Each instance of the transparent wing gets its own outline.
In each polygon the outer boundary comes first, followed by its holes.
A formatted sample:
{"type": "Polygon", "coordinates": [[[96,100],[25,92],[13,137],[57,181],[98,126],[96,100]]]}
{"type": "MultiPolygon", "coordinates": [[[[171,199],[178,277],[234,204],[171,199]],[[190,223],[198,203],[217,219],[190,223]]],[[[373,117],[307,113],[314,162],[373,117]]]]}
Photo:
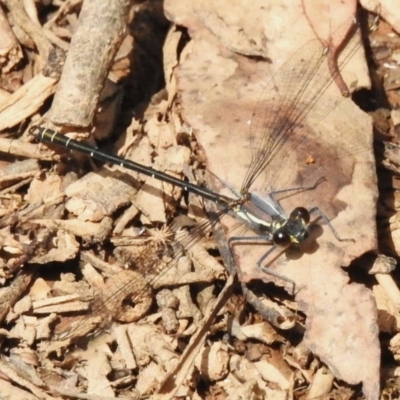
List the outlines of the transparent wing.
{"type": "Polygon", "coordinates": [[[345,53],[341,58],[337,68],[332,67],[332,61],[334,50],[329,47],[329,43],[336,42],[335,37],[341,37],[353,27],[353,31],[359,28],[352,17],[344,23],[333,35],[327,43],[316,39],[309,42],[293,54],[281,67],[263,90],[253,114],[250,132],[250,140],[252,152],[251,162],[242,185],[242,192],[247,192],[251,186],[262,172],[266,170],[278,156],[280,161],[285,159],[288,154],[302,146],[312,131],[306,127],[317,125],[330,112],[337,107],[333,100],[322,101],[325,92],[332,82],[337,80],[341,71],[354,54],[361,44],[358,37],[348,43],[345,53]],[[302,125],[307,121],[307,126],[302,125]]]}
{"type": "Polygon", "coordinates": [[[164,240],[151,240],[135,258],[131,260],[132,270],[123,270],[110,278],[103,288],[95,293],[94,298],[90,305],[90,312],[81,318],[75,318],[72,325],[59,329],[56,335],[58,339],[63,340],[77,338],[103,330],[109,326],[113,321],[132,322],[137,319],[137,311],[132,310],[132,305],[136,304],[149,295],[149,289],[155,285],[169,270],[175,266],[191,247],[211,232],[220,217],[228,211],[224,210],[217,214],[211,219],[198,224],[189,231],[174,232],[168,228],[167,235],[164,240]]]}

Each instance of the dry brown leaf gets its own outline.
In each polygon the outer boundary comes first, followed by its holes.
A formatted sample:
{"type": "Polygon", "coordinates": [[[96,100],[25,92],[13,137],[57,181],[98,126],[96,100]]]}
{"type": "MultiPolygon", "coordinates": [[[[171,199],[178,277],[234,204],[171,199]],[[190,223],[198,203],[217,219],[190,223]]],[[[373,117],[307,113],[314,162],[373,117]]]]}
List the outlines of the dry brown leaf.
{"type": "Polygon", "coordinates": [[[30,293],[29,293],[32,299],[32,301],[41,300],[47,298],[51,290],[51,288],[45,280],[41,278],[37,278],[31,287],[30,289],[30,293]]]}
{"type": "Polygon", "coordinates": [[[104,171],[101,173],[90,173],[70,185],[65,190],[65,194],[70,198],[66,203],[66,208],[80,219],[84,221],[100,221],[105,217],[110,215],[117,209],[124,205],[129,204],[131,200],[135,195],[135,191],[133,187],[127,183],[114,177],[108,176],[110,172],[104,171]]]}
{"type": "Polygon", "coordinates": [[[0,187],[4,187],[7,183],[7,185],[27,178],[32,178],[39,173],[40,169],[38,162],[35,160],[30,159],[22,161],[13,163],[6,166],[3,166],[0,171],[0,187]]]}
{"type": "Polygon", "coordinates": [[[249,338],[256,339],[267,344],[271,344],[275,342],[279,336],[275,329],[271,325],[266,322],[244,326],[240,328],[241,333],[246,337],[244,338],[249,338]]]}
{"type": "Polygon", "coordinates": [[[57,246],[50,249],[46,253],[41,255],[39,254],[31,258],[30,262],[34,264],[45,264],[56,261],[63,262],[74,258],[79,250],[79,244],[76,239],[74,235],[61,230],[56,233],[55,242],[57,246]]]}
{"type": "MultiPolygon", "coordinates": [[[[400,17],[399,19],[400,11],[400,4],[395,0],[379,0],[380,7],[380,13],[385,20],[389,22],[392,27],[398,32],[400,32],[400,17]]],[[[374,6],[375,2],[368,0],[362,0],[361,3],[364,7],[372,11],[368,6],[372,3],[374,6]]]]}
{"type": "Polygon", "coordinates": [[[15,92],[4,102],[0,106],[0,117],[1,121],[0,126],[0,130],[15,126],[25,119],[36,113],[46,100],[50,96],[55,92],[57,80],[52,78],[43,76],[42,74],[38,74],[32,79],[15,92]]]}
{"type": "Polygon", "coordinates": [[[42,202],[46,203],[47,202],[54,198],[62,197],[64,195],[63,186],[68,183],[68,180],[71,179],[71,176],[67,177],[61,177],[52,173],[46,175],[45,179],[33,179],[30,186],[27,194],[25,198],[30,204],[34,204],[42,202]]]}
{"type": "Polygon", "coordinates": [[[319,398],[331,392],[333,384],[334,378],[330,371],[325,368],[320,368],[314,376],[314,379],[311,386],[306,398],[310,400],[312,399],[319,398]]]}
{"type": "Polygon", "coordinates": [[[87,393],[91,395],[97,395],[113,397],[116,396],[107,376],[113,369],[109,363],[108,356],[109,350],[106,346],[102,352],[101,349],[97,349],[91,352],[87,352],[87,358],[82,366],[78,368],[78,372],[87,379],[88,384],[87,393]]]}
{"type": "MultiPolygon", "coordinates": [[[[338,242],[327,225],[311,231],[312,239],[300,258],[295,254],[282,255],[273,265],[274,271],[294,281],[298,292],[296,299],[307,316],[307,345],[329,365],[337,377],[352,383],[363,381],[365,392],[370,399],[378,392],[379,344],[377,338],[376,311],[370,291],[356,285],[348,285],[348,278],[341,268],[357,257],[376,248],[375,205],[377,194],[374,160],[372,152],[372,132],[369,118],[348,99],[343,99],[333,84],[306,120],[317,130],[292,152],[279,154],[250,189],[253,193],[283,189],[312,185],[322,176],[328,180],[315,189],[281,200],[282,207],[289,212],[297,206],[319,206],[331,221],[341,237],[354,239],[355,243],[338,242]],[[345,367],[353,361],[367,366],[356,374],[345,367]],[[345,335],[338,334],[338,330],[358,339],[348,343],[345,335]],[[310,154],[317,162],[307,164],[310,154]],[[318,326],[324,327],[323,336],[318,326]]],[[[281,10],[264,7],[264,3],[252,3],[250,7],[241,4],[242,15],[252,22],[252,32],[263,32],[267,40],[269,57],[273,64],[258,62],[231,52],[224,44],[228,41],[214,30],[212,35],[204,16],[218,14],[221,20],[228,17],[240,2],[233,4],[227,9],[214,4],[189,5],[185,2],[184,10],[179,2],[165,2],[169,18],[188,27],[193,39],[192,50],[177,68],[178,85],[184,117],[196,131],[196,136],[206,156],[208,168],[236,189],[240,189],[250,158],[248,127],[255,105],[262,91],[268,96],[273,87],[264,88],[270,77],[294,51],[315,37],[303,14],[300,2],[280,2],[281,10]]],[[[256,261],[267,251],[261,246],[234,246],[244,280],[260,279],[270,281],[270,277],[256,267],[256,261]]],[[[368,86],[368,78],[361,52],[347,64],[343,77],[353,86],[368,86]]],[[[311,53],[298,54],[298,61],[311,57],[311,53]]],[[[278,78],[287,79],[281,74],[273,83],[279,86],[278,78]]],[[[291,84],[295,94],[296,86],[294,79],[291,84]]],[[[265,114],[270,100],[265,100],[265,114]]],[[[280,286],[286,282],[275,280],[280,286]]],[[[297,68],[292,58],[292,68],[297,68]]]]}
{"type": "Polygon", "coordinates": [[[229,371],[228,366],[230,357],[229,357],[227,345],[225,343],[217,342],[218,343],[213,343],[210,347],[204,348],[202,352],[199,353],[195,361],[196,366],[202,375],[212,381],[217,381],[223,379],[227,376],[229,371]]]}
{"type": "Polygon", "coordinates": [[[379,285],[374,285],[373,290],[374,296],[377,304],[378,314],[378,323],[380,332],[394,333],[399,331],[400,324],[399,307],[394,306],[390,299],[387,295],[383,288],[379,285]]]}
{"type": "Polygon", "coordinates": [[[0,49],[1,61],[1,66],[3,73],[8,72],[21,60],[22,56],[22,51],[20,46],[11,27],[8,22],[3,10],[3,8],[0,12],[0,36],[3,38],[0,49]]]}

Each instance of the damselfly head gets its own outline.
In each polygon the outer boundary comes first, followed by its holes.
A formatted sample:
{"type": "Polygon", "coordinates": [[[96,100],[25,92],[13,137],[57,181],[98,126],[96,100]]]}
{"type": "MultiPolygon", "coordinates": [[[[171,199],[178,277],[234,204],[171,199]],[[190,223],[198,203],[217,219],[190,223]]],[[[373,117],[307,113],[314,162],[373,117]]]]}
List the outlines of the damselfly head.
{"type": "Polygon", "coordinates": [[[286,231],[285,227],[282,228],[277,230],[273,235],[273,243],[277,245],[283,247],[289,246],[292,242],[291,235],[286,231]]]}

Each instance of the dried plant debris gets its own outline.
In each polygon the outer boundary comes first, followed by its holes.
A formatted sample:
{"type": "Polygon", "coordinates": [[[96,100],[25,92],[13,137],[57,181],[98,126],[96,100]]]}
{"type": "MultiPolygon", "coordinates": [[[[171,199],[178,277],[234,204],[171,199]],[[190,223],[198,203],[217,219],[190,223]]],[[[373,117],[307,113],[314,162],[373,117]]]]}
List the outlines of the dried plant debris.
{"type": "Polygon", "coordinates": [[[359,8],[356,1],[264,1],[202,2],[157,0],[144,2],[25,2],[5,1],[0,11],[1,52],[0,123],[0,310],[2,345],[0,353],[1,396],[16,398],[152,399],[189,398],[270,399],[305,398],[399,398],[396,366],[400,348],[398,312],[400,300],[395,268],[399,256],[397,191],[400,162],[398,158],[399,100],[400,9],[385,0],[363,2],[364,14],[357,12],[369,46],[364,46],[353,16],[359,8]],[[32,125],[43,126],[192,183],[205,186],[225,195],[260,194],[318,184],[312,189],[278,196],[281,207],[289,213],[295,206],[318,207],[332,224],[321,218],[312,221],[308,239],[296,249],[273,250],[259,269],[257,262],[272,245],[250,241],[254,233],[227,216],[205,201],[179,187],[49,145],[37,143],[28,132],[32,125]],[[247,171],[256,158],[264,165],[258,175],[247,171]],[[277,156],[264,159],[269,140],[277,156]],[[248,243],[232,244],[232,237],[249,237],[248,243]],[[286,126],[280,140],[279,122],[286,126]],[[384,145],[373,149],[373,138],[384,145]]]}

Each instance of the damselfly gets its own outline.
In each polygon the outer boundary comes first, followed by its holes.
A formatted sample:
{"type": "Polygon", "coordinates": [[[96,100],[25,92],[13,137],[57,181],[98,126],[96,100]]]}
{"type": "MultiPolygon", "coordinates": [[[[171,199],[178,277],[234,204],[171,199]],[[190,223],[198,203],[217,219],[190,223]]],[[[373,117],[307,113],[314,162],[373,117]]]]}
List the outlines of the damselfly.
{"type": "MultiPolygon", "coordinates": [[[[276,193],[272,192],[263,198],[247,191],[240,193],[234,192],[235,197],[225,196],[204,187],[183,181],[165,173],[120,157],[103,152],[87,144],[71,139],[64,135],[42,127],[33,127],[30,132],[40,141],[60,146],[86,154],[95,159],[106,162],[112,163],[177,186],[188,192],[196,194],[214,202],[220,210],[220,215],[228,214],[238,219],[258,235],[250,241],[262,240],[276,246],[286,247],[303,242],[308,236],[308,228],[311,214],[316,214],[325,219],[339,241],[342,240],[326,218],[316,206],[308,210],[303,207],[297,207],[287,216],[275,197],[276,193]]],[[[261,264],[275,248],[271,247],[256,264],[266,272],[292,283],[294,293],[294,283],[286,278],[272,272],[261,264]]],[[[229,245],[239,242],[249,243],[248,237],[232,237],[229,245]]],[[[314,186],[308,187],[291,188],[285,191],[313,190],[320,183],[321,179],[314,186]]]]}

